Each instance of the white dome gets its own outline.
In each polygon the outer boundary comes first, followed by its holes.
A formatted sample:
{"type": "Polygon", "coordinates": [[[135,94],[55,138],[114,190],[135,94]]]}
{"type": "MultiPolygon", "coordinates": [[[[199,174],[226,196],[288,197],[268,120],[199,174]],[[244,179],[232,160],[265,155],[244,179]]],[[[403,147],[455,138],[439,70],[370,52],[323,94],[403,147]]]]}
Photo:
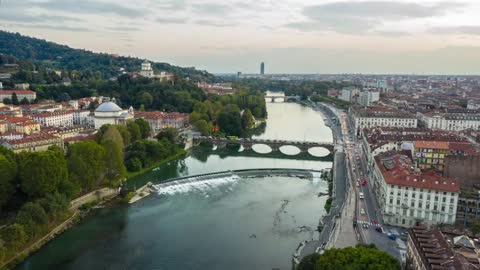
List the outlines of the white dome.
{"type": "Polygon", "coordinates": [[[112,102],[104,102],[94,111],[99,112],[118,112],[123,110],[116,104],[112,102]]]}

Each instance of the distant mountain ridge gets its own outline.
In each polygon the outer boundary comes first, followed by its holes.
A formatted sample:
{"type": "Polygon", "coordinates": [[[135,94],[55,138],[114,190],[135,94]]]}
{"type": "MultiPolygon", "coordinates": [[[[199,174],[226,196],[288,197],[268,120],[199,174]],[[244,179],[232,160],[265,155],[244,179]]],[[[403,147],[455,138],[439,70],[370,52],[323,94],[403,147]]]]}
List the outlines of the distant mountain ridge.
{"type": "MultiPolygon", "coordinates": [[[[107,79],[113,76],[118,76],[120,68],[125,68],[126,71],[134,71],[139,69],[143,60],[138,58],[124,56],[120,56],[104,53],[96,53],[82,49],[78,49],[36,38],[0,30],[0,54],[9,55],[21,60],[32,61],[36,63],[55,68],[60,69],[84,71],[85,70],[97,71],[101,72],[103,78],[107,79]]],[[[171,72],[183,78],[189,78],[193,81],[212,81],[215,76],[205,71],[197,70],[193,68],[185,68],[163,63],[153,62],[153,69],[171,72]]]]}

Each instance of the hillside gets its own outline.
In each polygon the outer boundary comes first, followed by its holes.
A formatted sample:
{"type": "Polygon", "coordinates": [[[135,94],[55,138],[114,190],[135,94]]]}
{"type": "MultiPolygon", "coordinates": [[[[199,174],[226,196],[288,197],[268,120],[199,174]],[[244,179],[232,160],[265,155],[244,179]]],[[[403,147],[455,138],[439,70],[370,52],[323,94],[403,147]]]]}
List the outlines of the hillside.
{"type": "MultiPolygon", "coordinates": [[[[105,79],[118,75],[119,68],[124,68],[128,71],[138,70],[143,59],[130,57],[118,56],[102,53],[96,53],[89,51],[80,49],[76,49],[44,40],[26,36],[16,33],[12,33],[4,31],[0,31],[0,54],[9,55],[14,57],[22,61],[31,61],[38,65],[65,70],[89,71],[100,72],[102,77],[105,79]]],[[[172,72],[183,78],[189,78],[193,81],[209,81],[213,80],[214,76],[205,71],[200,71],[193,68],[184,68],[171,65],[167,63],[153,63],[154,69],[163,71],[172,72]]]]}

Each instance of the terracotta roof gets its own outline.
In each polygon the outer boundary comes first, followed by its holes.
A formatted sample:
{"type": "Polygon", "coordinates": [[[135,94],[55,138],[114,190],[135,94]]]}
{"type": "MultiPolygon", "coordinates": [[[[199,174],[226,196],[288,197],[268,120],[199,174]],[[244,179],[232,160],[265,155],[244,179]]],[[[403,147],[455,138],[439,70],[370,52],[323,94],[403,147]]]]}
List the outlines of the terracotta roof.
{"type": "Polygon", "coordinates": [[[60,115],[73,114],[73,110],[70,110],[66,111],[61,111],[49,112],[45,112],[33,114],[30,115],[33,117],[49,117],[56,116],[60,115]]]}
{"type": "Polygon", "coordinates": [[[386,152],[380,154],[375,157],[376,164],[383,176],[386,183],[390,185],[396,185],[410,187],[421,188],[433,190],[452,192],[458,192],[459,188],[458,181],[452,178],[446,178],[432,171],[428,171],[420,172],[418,168],[416,169],[411,158],[401,152],[386,152]]]}
{"type": "Polygon", "coordinates": [[[31,142],[44,141],[53,139],[57,139],[61,140],[62,139],[56,136],[44,133],[40,133],[40,134],[31,135],[27,137],[25,137],[21,139],[9,140],[4,140],[7,142],[12,145],[26,143],[31,142]]]}
{"type": "Polygon", "coordinates": [[[423,148],[436,149],[443,149],[448,150],[449,148],[449,144],[448,142],[436,141],[415,141],[414,144],[415,148],[420,148],[425,149],[423,148]]]}

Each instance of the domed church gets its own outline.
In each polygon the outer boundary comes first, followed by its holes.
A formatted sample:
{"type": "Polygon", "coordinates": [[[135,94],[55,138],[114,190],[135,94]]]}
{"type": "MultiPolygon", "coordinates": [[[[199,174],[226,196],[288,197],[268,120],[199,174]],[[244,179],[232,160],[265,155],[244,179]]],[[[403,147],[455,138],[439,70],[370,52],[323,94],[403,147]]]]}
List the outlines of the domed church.
{"type": "Polygon", "coordinates": [[[109,124],[115,125],[118,124],[125,125],[129,121],[134,119],[134,114],[132,106],[129,110],[124,110],[114,103],[114,102],[103,102],[95,111],[94,114],[94,123],[95,129],[99,129],[102,125],[109,124]]]}

